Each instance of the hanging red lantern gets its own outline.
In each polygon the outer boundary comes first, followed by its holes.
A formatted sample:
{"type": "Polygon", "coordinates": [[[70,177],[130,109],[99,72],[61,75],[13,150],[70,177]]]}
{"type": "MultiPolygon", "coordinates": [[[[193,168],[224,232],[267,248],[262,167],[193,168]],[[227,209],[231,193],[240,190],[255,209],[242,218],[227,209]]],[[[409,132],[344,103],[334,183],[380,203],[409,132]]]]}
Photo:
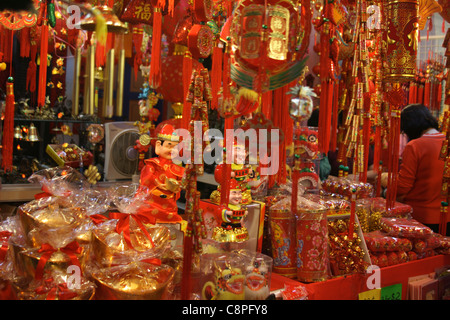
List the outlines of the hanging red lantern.
{"type": "Polygon", "coordinates": [[[297,6],[290,2],[275,0],[264,1],[260,0],[245,0],[239,2],[233,13],[229,32],[230,40],[233,50],[231,54],[231,78],[239,85],[260,92],[270,91],[281,87],[298,78],[303,70],[305,61],[302,59],[307,47],[306,45],[309,41],[311,19],[310,0],[302,0],[302,12],[300,13],[297,6]]]}

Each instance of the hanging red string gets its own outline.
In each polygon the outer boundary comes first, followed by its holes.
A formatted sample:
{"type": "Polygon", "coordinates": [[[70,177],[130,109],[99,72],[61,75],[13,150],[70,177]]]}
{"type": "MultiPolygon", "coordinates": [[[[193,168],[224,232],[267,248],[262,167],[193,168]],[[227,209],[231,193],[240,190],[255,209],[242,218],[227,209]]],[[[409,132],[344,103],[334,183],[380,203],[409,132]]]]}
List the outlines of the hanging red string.
{"type": "Polygon", "coordinates": [[[159,88],[161,81],[161,47],[162,25],[162,10],[165,2],[160,0],[154,8],[153,23],[152,45],[151,52],[151,59],[149,81],[151,88],[159,88]]]}
{"type": "Polygon", "coordinates": [[[181,127],[187,130],[189,127],[190,118],[191,114],[191,102],[185,101],[189,91],[189,86],[191,81],[192,71],[192,58],[190,52],[187,50],[184,55],[183,62],[183,72],[182,76],[183,86],[183,98],[184,96],[183,110],[181,123],[181,127]]]}
{"type": "Polygon", "coordinates": [[[213,48],[212,61],[211,76],[212,98],[211,105],[211,109],[217,109],[218,105],[218,93],[220,89],[222,81],[223,57],[223,52],[222,48],[218,45],[213,48]]]}
{"type": "Polygon", "coordinates": [[[23,57],[29,57],[30,55],[30,46],[31,48],[30,40],[30,28],[26,27],[24,27],[20,32],[20,56],[23,57]]]}
{"type": "MultiPolygon", "coordinates": [[[[9,77],[7,81],[6,88],[5,115],[3,125],[2,155],[2,166],[5,171],[11,171],[13,163],[14,125],[14,112],[15,106],[14,87],[12,73],[12,63],[11,61],[9,72],[9,77]]],[[[13,54],[13,39],[14,37],[13,30],[11,30],[11,38],[10,49],[11,57],[13,54]]]]}
{"type": "Polygon", "coordinates": [[[43,12],[43,16],[39,17],[42,19],[41,33],[40,50],[40,54],[39,58],[40,62],[39,72],[38,91],[37,102],[39,107],[43,107],[45,104],[46,94],[47,70],[48,64],[47,66],[48,44],[48,34],[47,11],[46,6],[44,0],[41,4],[41,12],[43,12]]]}

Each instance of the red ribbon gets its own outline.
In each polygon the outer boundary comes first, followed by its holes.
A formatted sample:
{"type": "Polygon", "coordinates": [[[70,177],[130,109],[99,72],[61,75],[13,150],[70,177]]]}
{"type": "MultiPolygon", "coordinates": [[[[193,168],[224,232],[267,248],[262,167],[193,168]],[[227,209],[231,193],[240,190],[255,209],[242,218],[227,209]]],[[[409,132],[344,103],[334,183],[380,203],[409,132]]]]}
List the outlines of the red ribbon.
{"type": "Polygon", "coordinates": [[[8,242],[9,238],[12,234],[11,232],[7,231],[1,231],[0,234],[0,239],[2,242],[2,244],[0,248],[0,262],[3,262],[5,259],[8,249],[8,242]]]}
{"type": "Polygon", "coordinates": [[[162,263],[160,259],[156,258],[147,258],[149,259],[144,259],[140,261],[151,264],[158,266],[161,266],[162,263]]]}
{"type": "Polygon", "coordinates": [[[113,212],[108,215],[112,219],[118,219],[116,227],[116,231],[118,234],[123,233],[123,235],[127,244],[130,248],[133,248],[130,238],[130,216],[134,219],[140,228],[153,245],[153,242],[151,237],[144,225],[145,224],[156,224],[156,218],[150,215],[149,209],[140,209],[137,213],[131,214],[124,213],[118,212],[113,212]]]}
{"type": "Polygon", "coordinates": [[[62,283],[55,286],[53,280],[53,278],[49,278],[45,280],[44,279],[44,284],[35,289],[36,293],[41,295],[43,294],[47,294],[46,300],[55,300],[56,297],[58,297],[58,300],[69,300],[75,298],[78,294],[69,290],[66,283],[62,283]]]}
{"type": "Polygon", "coordinates": [[[50,244],[46,243],[41,245],[41,247],[37,252],[42,253],[37,266],[35,274],[35,280],[41,280],[43,276],[44,268],[47,262],[55,252],[60,251],[66,254],[70,259],[72,264],[80,267],[80,264],[77,255],[81,253],[83,249],[79,245],[77,241],[72,241],[74,242],[69,243],[66,247],[58,249],[53,248],[50,244]]]}
{"type": "Polygon", "coordinates": [[[89,216],[94,223],[96,225],[97,225],[108,220],[109,219],[105,216],[101,214],[94,214],[89,216]]]}

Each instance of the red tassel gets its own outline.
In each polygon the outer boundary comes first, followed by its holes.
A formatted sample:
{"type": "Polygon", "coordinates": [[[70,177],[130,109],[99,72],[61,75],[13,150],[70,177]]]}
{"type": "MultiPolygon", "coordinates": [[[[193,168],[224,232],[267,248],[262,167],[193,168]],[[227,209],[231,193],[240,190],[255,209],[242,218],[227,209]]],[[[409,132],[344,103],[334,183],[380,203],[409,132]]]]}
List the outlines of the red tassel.
{"type": "Polygon", "coordinates": [[[189,129],[189,125],[191,113],[191,102],[185,101],[189,91],[189,86],[191,81],[192,71],[192,58],[190,52],[186,50],[183,60],[183,74],[182,78],[183,80],[183,95],[184,99],[182,116],[181,127],[185,129],[189,129]]]}
{"type": "Polygon", "coordinates": [[[430,107],[430,89],[431,87],[430,80],[427,79],[425,83],[424,89],[424,93],[423,104],[428,107],[430,107]]]}
{"type": "Polygon", "coordinates": [[[36,91],[36,76],[37,66],[35,60],[36,62],[37,49],[37,45],[32,45],[30,51],[30,60],[29,65],[27,70],[26,87],[32,93],[36,91]]]}
{"type": "Polygon", "coordinates": [[[30,33],[30,29],[26,27],[20,31],[20,56],[23,57],[29,57],[30,55],[30,47],[31,47],[30,43],[30,39],[29,35],[30,33]]]}
{"type": "Polygon", "coordinates": [[[151,60],[149,80],[151,87],[156,89],[160,86],[161,80],[161,71],[160,73],[161,65],[161,40],[162,18],[162,8],[154,8],[153,25],[152,45],[151,54],[151,60]]]}
{"type": "Polygon", "coordinates": [[[334,152],[337,148],[337,136],[338,118],[338,114],[339,94],[339,83],[336,83],[334,89],[334,98],[332,110],[331,121],[331,128],[330,145],[330,149],[334,152]]]}
{"type": "Polygon", "coordinates": [[[39,77],[38,96],[37,100],[39,108],[45,105],[46,92],[47,72],[47,66],[48,44],[48,26],[45,20],[41,28],[40,58],[39,77]]]}
{"type": "Polygon", "coordinates": [[[261,101],[261,111],[263,115],[264,115],[266,119],[270,119],[271,118],[272,104],[272,91],[267,91],[262,94],[261,101]]]}
{"type": "MultiPolygon", "coordinates": [[[[224,175],[224,177],[229,177],[225,179],[224,178],[221,184],[221,198],[220,202],[222,206],[227,206],[229,202],[229,194],[230,186],[229,182],[231,177],[231,160],[233,159],[229,159],[225,158],[224,175]]],[[[233,139],[233,136],[229,137],[227,133],[229,129],[232,130],[234,126],[232,117],[230,117],[225,119],[224,128],[224,147],[226,148],[228,144],[234,145],[233,144],[233,142],[228,142],[228,139],[233,139]]]]}
{"type": "Polygon", "coordinates": [[[3,129],[2,154],[2,166],[5,171],[11,171],[13,162],[13,150],[14,120],[14,112],[15,104],[14,91],[14,87],[12,78],[9,78],[6,87],[7,91],[6,94],[6,98],[5,115],[3,129]]]}
{"type": "Polygon", "coordinates": [[[212,94],[211,109],[216,109],[218,105],[218,93],[220,89],[222,80],[222,73],[223,53],[222,48],[216,45],[213,50],[212,62],[211,75],[211,82],[212,94]]]}

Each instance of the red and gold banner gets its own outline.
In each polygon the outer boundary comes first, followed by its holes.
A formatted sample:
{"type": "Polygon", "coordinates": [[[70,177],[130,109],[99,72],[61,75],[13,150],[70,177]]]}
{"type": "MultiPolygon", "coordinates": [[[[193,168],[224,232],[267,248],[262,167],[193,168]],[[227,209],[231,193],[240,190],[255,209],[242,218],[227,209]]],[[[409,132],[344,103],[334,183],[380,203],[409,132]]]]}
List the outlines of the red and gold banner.
{"type": "Polygon", "coordinates": [[[419,26],[419,17],[418,13],[419,5],[419,0],[389,0],[385,6],[387,28],[386,37],[386,65],[384,73],[384,80],[390,82],[408,82],[414,80],[416,73],[416,59],[418,46],[419,26]]]}

